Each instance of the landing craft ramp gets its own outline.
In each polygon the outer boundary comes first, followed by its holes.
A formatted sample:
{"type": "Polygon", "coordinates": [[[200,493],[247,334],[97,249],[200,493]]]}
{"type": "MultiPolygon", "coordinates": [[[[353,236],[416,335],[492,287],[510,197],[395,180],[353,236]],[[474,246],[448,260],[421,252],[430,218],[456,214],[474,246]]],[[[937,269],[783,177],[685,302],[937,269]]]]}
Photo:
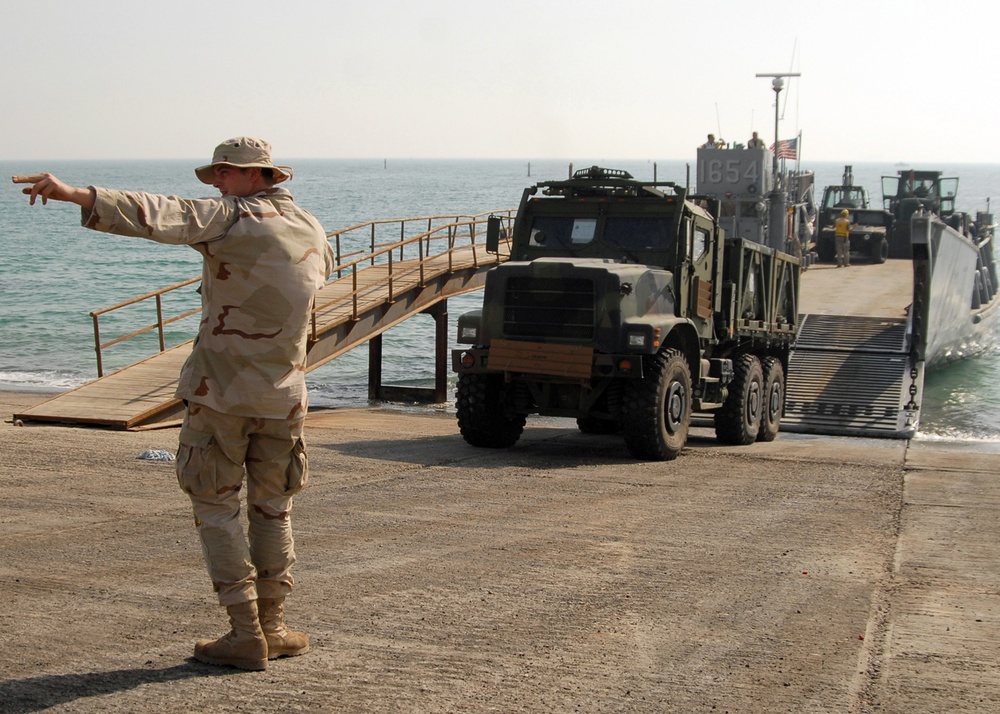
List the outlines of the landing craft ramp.
{"type": "MultiPolygon", "coordinates": [[[[386,330],[421,312],[435,314],[435,308],[449,297],[482,288],[487,270],[508,257],[502,240],[499,254],[488,254],[484,247],[486,213],[463,220],[438,216],[369,222],[329,234],[337,256],[336,278],[317,291],[311,324],[307,372],[381,335],[386,330]],[[394,230],[399,226],[400,239],[378,244],[376,237],[378,230],[394,230]],[[367,243],[365,251],[344,249],[351,241],[367,243]]],[[[107,427],[132,430],[165,426],[180,415],[183,405],[174,396],[180,369],[194,344],[190,340],[62,394],[14,415],[14,419],[107,427]]],[[[440,348],[439,373],[447,369],[447,352],[440,348]]],[[[160,315],[159,324],[136,331],[133,336],[157,327],[162,331],[167,321],[160,315]]],[[[491,212],[504,218],[509,226],[512,210],[491,212]]]]}
{"type": "Polygon", "coordinates": [[[911,438],[916,430],[916,412],[922,398],[923,369],[921,364],[912,365],[908,348],[905,320],[887,318],[833,315],[804,315],[801,320],[795,349],[791,356],[786,391],[786,407],[781,426],[784,431],[898,438],[911,438]]]}
{"type": "Polygon", "coordinates": [[[916,432],[923,388],[924,365],[911,357],[907,310],[913,294],[911,261],[892,260],[880,265],[861,264],[840,270],[822,264],[809,269],[801,276],[800,325],[795,348],[790,359],[786,389],[786,406],[780,429],[791,432],[896,438],[911,438],[916,432]]]}

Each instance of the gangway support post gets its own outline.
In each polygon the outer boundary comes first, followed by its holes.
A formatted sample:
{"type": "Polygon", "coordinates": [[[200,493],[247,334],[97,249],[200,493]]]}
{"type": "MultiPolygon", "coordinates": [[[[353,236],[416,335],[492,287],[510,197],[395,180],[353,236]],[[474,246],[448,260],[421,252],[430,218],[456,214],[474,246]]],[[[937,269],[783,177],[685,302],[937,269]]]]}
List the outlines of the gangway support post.
{"type": "Polygon", "coordinates": [[[369,367],[368,396],[370,400],[430,403],[439,404],[447,401],[448,356],[448,323],[447,300],[442,300],[422,312],[431,315],[435,321],[435,363],[434,388],[429,388],[382,384],[382,335],[377,335],[369,340],[369,367]]]}

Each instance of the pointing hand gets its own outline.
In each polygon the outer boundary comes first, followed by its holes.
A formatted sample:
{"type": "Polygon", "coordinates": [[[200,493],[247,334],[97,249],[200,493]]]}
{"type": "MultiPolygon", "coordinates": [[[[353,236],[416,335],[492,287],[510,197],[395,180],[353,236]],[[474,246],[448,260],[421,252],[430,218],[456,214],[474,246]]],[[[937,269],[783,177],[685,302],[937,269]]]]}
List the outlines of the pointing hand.
{"type": "Polygon", "coordinates": [[[93,209],[96,192],[91,188],[83,188],[68,185],[49,173],[41,173],[29,175],[18,175],[12,176],[12,182],[16,184],[33,184],[21,190],[23,194],[30,196],[30,204],[34,205],[37,197],[41,196],[43,205],[47,205],[48,199],[75,203],[87,209],[93,209]]]}

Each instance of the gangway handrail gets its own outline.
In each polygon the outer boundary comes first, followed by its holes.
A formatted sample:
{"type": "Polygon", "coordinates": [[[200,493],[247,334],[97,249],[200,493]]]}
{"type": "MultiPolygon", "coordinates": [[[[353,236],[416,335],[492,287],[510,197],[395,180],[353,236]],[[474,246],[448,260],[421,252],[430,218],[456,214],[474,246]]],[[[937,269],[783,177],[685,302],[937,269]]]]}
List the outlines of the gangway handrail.
{"type": "MultiPolygon", "coordinates": [[[[388,286],[388,302],[394,301],[394,281],[419,272],[418,285],[423,286],[425,281],[424,269],[429,260],[447,255],[449,272],[453,271],[453,254],[460,247],[455,245],[459,228],[468,227],[469,244],[461,249],[471,248],[474,268],[481,265],[477,251],[475,227],[486,222],[481,216],[507,214],[504,218],[508,221],[508,241],[504,245],[509,255],[510,224],[514,208],[502,211],[485,212],[467,221],[460,221],[439,226],[407,239],[378,246],[369,254],[338,266],[338,275],[350,270],[353,289],[348,293],[314,306],[312,314],[312,338],[316,339],[318,335],[316,314],[328,310],[336,305],[351,301],[351,320],[358,321],[360,312],[357,298],[361,293],[384,285],[388,286]],[[358,268],[364,263],[376,264],[376,258],[386,255],[387,275],[360,288],[358,282],[358,268]],[[403,269],[395,269],[394,253],[398,250],[400,254],[399,260],[403,260],[403,249],[412,244],[418,245],[419,255],[417,263],[403,269]],[[433,240],[448,240],[448,247],[444,251],[431,255],[429,248],[433,240]],[[437,235],[445,231],[446,235],[437,235]]],[[[505,259],[500,253],[491,262],[497,263],[505,259]]]]}
{"type": "MultiPolygon", "coordinates": [[[[483,216],[498,215],[506,219],[509,235],[515,209],[503,209],[475,214],[447,214],[397,219],[382,219],[369,221],[327,233],[327,240],[334,240],[335,270],[338,279],[347,268],[354,273],[352,294],[357,316],[357,265],[368,262],[374,267],[379,256],[386,255],[385,261],[389,267],[388,276],[368,288],[389,282],[390,300],[392,300],[392,281],[418,270],[421,271],[421,285],[425,263],[446,254],[449,258],[449,269],[459,226],[470,226],[469,243],[473,250],[474,261],[477,266],[475,226],[484,222],[483,216]],[[405,247],[414,243],[418,244],[419,260],[416,266],[393,274],[393,251],[399,250],[399,260],[403,261],[405,247]],[[343,253],[342,237],[366,228],[370,237],[368,254],[362,248],[343,253]],[[376,243],[376,226],[399,223],[401,240],[385,243],[376,243]],[[430,255],[429,248],[434,234],[443,230],[449,230],[449,248],[438,255],[430,255]],[[426,223],[427,228],[418,235],[407,239],[405,235],[408,225],[418,221],[426,223]],[[452,222],[434,227],[432,221],[446,219],[452,222]],[[343,259],[361,256],[345,264],[343,259]]],[[[200,312],[200,307],[166,318],[163,314],[163,295],[199,282],[202,278],[198,276],[89,312],[93,322],[95,349],[98,377],[104,377],[103,349],[157,329],[160,353],[167,350],[164,327],[200,312]],[[150,299],[155,299],[157,317],[155,322],[105,342],[101,342],[100,317],[107,314],[150,299]]],[[[313,337],[317,334],[316,311],[328,306],[318,306],[314,304],[311,319],[313,337]]]]}
{"type": "Polygon", "coordinates": [[[168,325],[198,313],[200,308],[194,309],[172,317],[164,319],[163,315],[162,296],[165,294],[200,281],[202,277],[198,276],[115,304],[107,307],[98,309],[90,312],[93,324],[98,377],[104,376],[103,363],[103,349],[156,329],[158,330],[159,345],[161,352],[165,350],[165,338],[164,327],[168,325]],[[103,343],[101,342],[99,320],[100,316],[144,301],[155,297],[156,304],[157,322],[103,343]]]}

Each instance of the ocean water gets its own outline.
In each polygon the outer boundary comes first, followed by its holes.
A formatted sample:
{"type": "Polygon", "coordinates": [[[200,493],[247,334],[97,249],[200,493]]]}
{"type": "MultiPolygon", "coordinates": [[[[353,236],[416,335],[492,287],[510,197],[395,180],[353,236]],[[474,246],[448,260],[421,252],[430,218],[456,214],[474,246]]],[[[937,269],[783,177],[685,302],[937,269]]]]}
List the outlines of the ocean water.
{"type": "MultiPolygon", "coordinates": [[[[194,197],[215,195],[214,189],[197,181],[191,169],[203,161],[187,161],[0,161],[6,188],[0,191],[3,249],[0,253],[0,388],[58,390],[72,388],[97,377],[91,311],[197,276],[201,257],[191,249],[96,233],[81,228],[79,208],[59,203],[32,206],[6,176],[48,170],[69,183],[148,191],[194,197]]],[[[539,160],[304,160],[292,161],[296,174],[288,189],[330,231],[370,220],[444,214],[463,215],[516,207],[524,187],[539,181],[565,178],[570,171],[595,164],[629,170],[634,176],[685,183],[693,173],[693,161],[539,160]]],[[[979,355],[934,368],[926,378],[920,439],[1000,441],[1000,328],[979,355]]],[[[383,339],[384,384],[429,386],[433,384],[433,319],[419,315],[389,331],[383,339]]],[[[312,405],[334,407],[367,406],[367,350],[362,347],[308,374],[312,405]]],[[[960,178],[958,208],[967,211],[984,210],[994,192],[1000,197],[1000,165],[914,166],[918,169],[936,169],[960,178]]],[[[156,352],[158,339],[151,333],[103,350],[106,373],[156,352]]],[[[152,302],[100,319],[103,341],[156,321],[152,302]]],[[[875,204],[881,202],[881,176],[894,176],[902,165],[854,164],[854,182],[866,186],[875,204]]],[[[168,316],[199,305],[193,285],[174,294],[163,306],[168,316]]],[[[479,305],[480,292],[449,300],[450,336],[454,340],[456,316],[479,305]]],[[[817,187],[840,182],[843,164],[822,163],[803,166],[815,171],[817,187]]],[[[197,317],[170,325],[166,339],[168,347],[194,336],[197,317]]]]}

